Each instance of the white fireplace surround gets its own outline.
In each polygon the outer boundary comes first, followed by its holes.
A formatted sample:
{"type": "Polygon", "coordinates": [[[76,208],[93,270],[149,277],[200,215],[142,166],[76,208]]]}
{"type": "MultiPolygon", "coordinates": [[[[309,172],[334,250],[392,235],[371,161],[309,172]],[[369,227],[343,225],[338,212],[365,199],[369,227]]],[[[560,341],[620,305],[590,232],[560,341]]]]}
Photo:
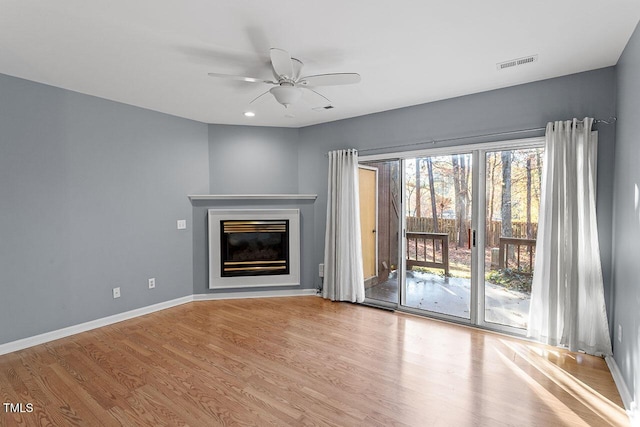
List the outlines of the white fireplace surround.
{"type": "Polygon", "coordinates": [[[300,285],[300,222],[298,209],[208,209],[209,264],[209,289],[223,289],[282,286],[295,286],[300,285]],[[255,220],[289,220],[289,274],[276,275],[221,277],[221,256],[220,249],[221,229],[220,225],[221,221],[236,220],[250,221],[255,220]]]}

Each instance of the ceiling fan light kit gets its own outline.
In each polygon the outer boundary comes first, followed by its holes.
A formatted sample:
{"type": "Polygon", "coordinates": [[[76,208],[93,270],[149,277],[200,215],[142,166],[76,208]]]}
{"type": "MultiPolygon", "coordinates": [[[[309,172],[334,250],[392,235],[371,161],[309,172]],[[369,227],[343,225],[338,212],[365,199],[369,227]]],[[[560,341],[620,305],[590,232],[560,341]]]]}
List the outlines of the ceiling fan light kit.
{"type": "Polygon", "coordinates": [[[282,86],[277,86],[270,89],[270,93],[274,96],[278,103],[282,104],[286,108],[295,103],[301,98],[302,94],[302,90],[298,87],[285,85],[280,85],[282,86]]]}
{"type": "MultiPolygon", "coordinates": [[[[286,108],[296,103],[302,96],[302,89],[306,89],[311,93],[322,98],[331,105],[331,101],[327,98],[313,89],[318,86],[325,86],[344,85],[358,83],[361,79],[359,74],[355,73],[333,73],[305,76],[301,77],[301,73],[303,64],[300,60],[291,57],[287,51],[275,48],[270,48],[270,55],[273,73],[276,81],[271,81],[259,78],[231,75],[216,73],[209,73],[209,76],[219,78],[244,81],[251,83],[264,83],[276,86],[267,91],[272,94],[278,103],[282,105],[286,108]]],[[[266,92],[255,98],[251,103],[262,97],[266,92]]]]}

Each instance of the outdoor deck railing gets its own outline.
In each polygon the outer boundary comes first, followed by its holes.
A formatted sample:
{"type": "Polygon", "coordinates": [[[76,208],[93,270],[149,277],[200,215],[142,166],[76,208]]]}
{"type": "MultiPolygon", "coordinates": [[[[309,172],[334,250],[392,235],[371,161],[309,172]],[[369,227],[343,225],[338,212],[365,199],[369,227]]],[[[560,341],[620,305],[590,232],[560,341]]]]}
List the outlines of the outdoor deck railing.
{"type": "Polygon", "coordinates": [[[515,268],[522,273],[531,274],[533,273],[534,258],[535,252],[536,240],[532,239],[516,238],[500,237],[499,242],[499,268],[504,269],[509,268],[510,251],[509,246],[514,246],[514,251],[510,253],[515,259],[516,264],[515,268]],[[523,266],[521,262],[521,248],[525,247],[524,257],[523,261],[525,265],[523,266]]]}
{"type": "Polygon", "coordinates": [[[406,232],[406,237],[406,267],[408,271],[414,266],[419,266],[443,269],[446,276],[449,276],[449,257],[448,253],[449,245],[449,233],[406,232]]]}

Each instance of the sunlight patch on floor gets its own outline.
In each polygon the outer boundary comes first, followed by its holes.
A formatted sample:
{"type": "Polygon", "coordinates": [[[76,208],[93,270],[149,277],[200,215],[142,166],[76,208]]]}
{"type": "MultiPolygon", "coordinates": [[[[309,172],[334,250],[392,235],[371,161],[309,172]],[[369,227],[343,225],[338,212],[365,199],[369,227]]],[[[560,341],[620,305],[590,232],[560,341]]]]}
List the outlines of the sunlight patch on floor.
{"type": "Polygon", "coordinates": [[[546,404],[547,406],[558,418],[570,423],[578,425],[585,424],[583,420],[554,395],[536,381],[506,355],[496,348],[498,355],[502,360],[505,366],[512,370],[513,373],[526,382],[529,387],[540,397],[540,401],[546,404]]]}
{"type": "Polygon", "coordinates": [[[512,350],[519,356],[560,387],[566,392],[604,420],[615,425],[628,425],[628,417],[623,409],[585,383],[557,366],[545,358],[544,351],[540,354],[540,349],[532,346],[525,346],[509,342],[505,340],[500,340],[503,344],[512,350]]]}

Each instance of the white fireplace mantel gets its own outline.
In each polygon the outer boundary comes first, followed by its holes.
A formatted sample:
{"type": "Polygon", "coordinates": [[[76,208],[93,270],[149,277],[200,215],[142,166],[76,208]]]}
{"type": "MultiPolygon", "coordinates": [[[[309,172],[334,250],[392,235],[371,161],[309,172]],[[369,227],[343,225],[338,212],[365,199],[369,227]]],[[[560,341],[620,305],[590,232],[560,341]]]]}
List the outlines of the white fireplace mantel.
{"type": "Polygon", "coordinates": [[[275,286],[300,286],[300,213],[298,209],[208,209],[208,218],[209,262],[209,289],[245,288],[275,286]],[[223,277],[221,268],[222,264],[221,249],[221,223],[227,220],[253,221],[258,220],[288,220],[288,234],[289,270],[287,274],[267,275],[223,277]]]}
{"type": "Polygon", "coordinates": [[[230,201],[245,200],[313,200],[317,199],[317,194],[210,194],[208,195],[190,195],[188,196],[191,201],[197,201],[218,200],[222,201],[226,200],[230,201]]]}

